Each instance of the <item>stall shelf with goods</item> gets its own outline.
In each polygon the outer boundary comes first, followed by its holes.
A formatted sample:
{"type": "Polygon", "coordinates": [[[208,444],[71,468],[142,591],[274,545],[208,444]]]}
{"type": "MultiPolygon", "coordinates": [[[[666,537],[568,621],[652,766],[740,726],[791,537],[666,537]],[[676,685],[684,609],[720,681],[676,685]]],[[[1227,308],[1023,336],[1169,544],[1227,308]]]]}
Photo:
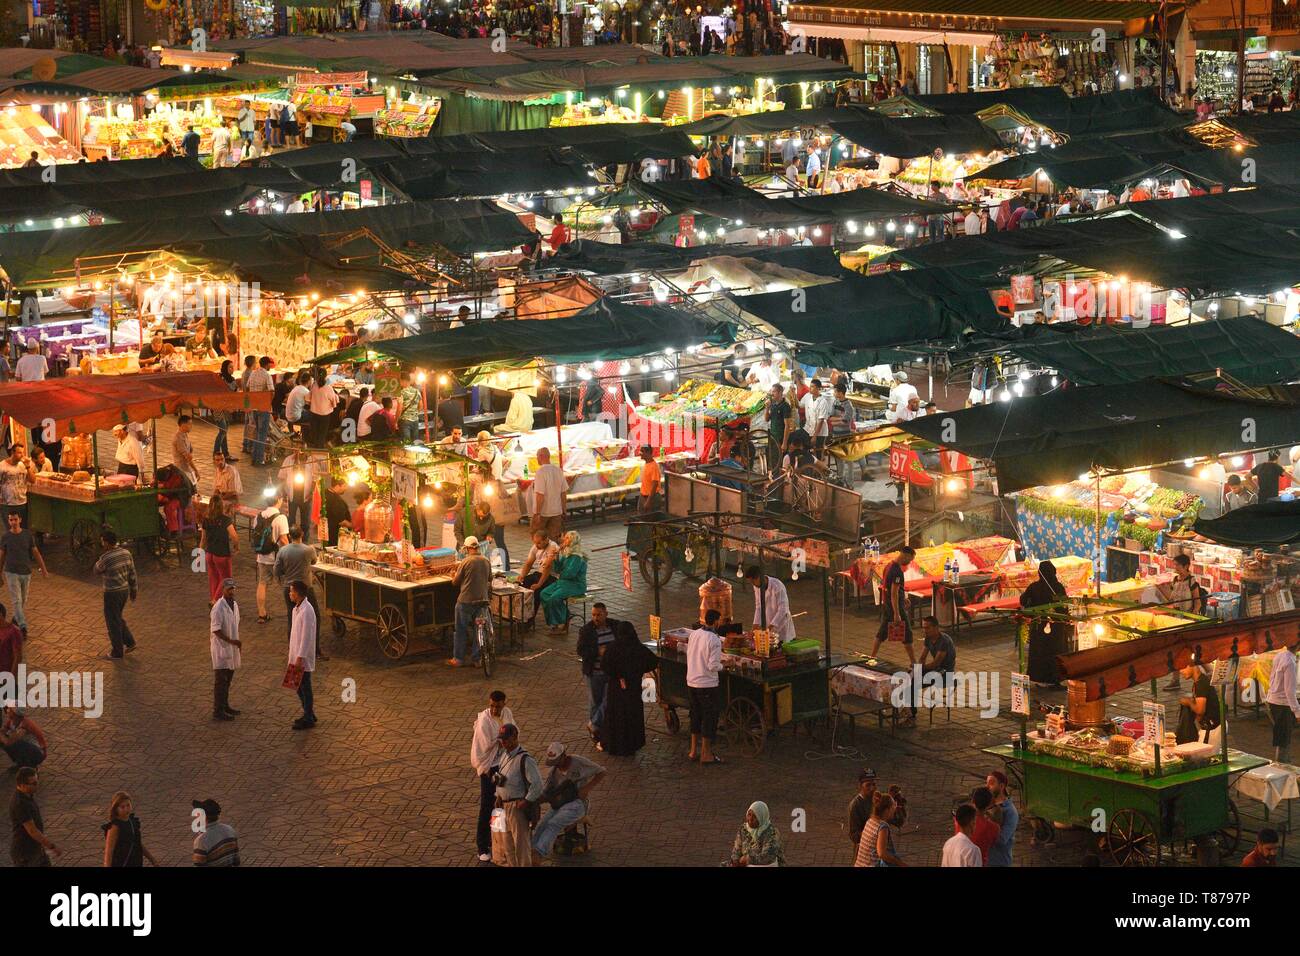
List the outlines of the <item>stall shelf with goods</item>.
{"type": "Polygon", "coordinates": [[[324,548],[314,569],[321,598],[321,614],[329,618],[335,636],[347,636],[349,621],[373,626],[381,653],[394,660],[406,654],[413,639],[443,636],[454,625],[457,590],[451,580],[458,558],[454,544],[444,533],[444,517],[470,479],[470,462],[461,456],[433,448],[377,443],[332,449],[320,493],[331,477],[342,477],[351,489],[365,484],[374,492],[362,512],[361,527],[338,528],[337,546],[324,548]],[[420,509],[437,542],[433,547],[416,540],[413,510],[420,509]]]}

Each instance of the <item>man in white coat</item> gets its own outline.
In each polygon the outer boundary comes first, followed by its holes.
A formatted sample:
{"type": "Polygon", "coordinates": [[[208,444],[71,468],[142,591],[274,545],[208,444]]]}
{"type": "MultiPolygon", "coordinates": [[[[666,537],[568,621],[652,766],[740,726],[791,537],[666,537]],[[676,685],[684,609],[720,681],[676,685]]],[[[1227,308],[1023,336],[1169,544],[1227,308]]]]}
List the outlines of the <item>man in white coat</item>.
{"type": "Polygon", "coordinates": [[[288,663],[302,668],[303,676],[297,692],[303,707],[303,715],[291,725],[295,730],[310,729],[317,723],[313,705],[312,678],[316,660],[316,615],[308,598],[309,586],[299,579],[290,583],[289,588],[290,597],[294,604],[290,634],[288,663]]]}
{"type": "Polygon", "coordinates": [[[762,572],[757,565],[746,568],[745,577],[754,589],[755,610],[753,628],[763,628],[763,618],[766,617],[766,627],[774,638],[782,642],[790,641],[797,638],[790,609],[788,595],[785,585],[775,578],[762,572]]]}
{"type": "Polygon", "coordinates": [[[231,720],[240,713],[229,705],[229,691],[235,672],[241,665],[241,653],[242,643],[239,637],[240,614],[235,598],[235,582],[233,578],[225,578],[222,584],[222,596],[213,605],[210,615],[210,648],[214,674],[213,719],[224,721],[231,720]]]}

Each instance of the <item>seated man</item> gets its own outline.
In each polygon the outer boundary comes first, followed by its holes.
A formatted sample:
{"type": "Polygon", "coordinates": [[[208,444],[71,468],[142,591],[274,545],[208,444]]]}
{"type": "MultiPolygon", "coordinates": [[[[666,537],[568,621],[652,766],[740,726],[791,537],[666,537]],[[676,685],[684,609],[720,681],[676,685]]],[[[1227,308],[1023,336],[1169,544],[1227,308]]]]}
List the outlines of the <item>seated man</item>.
{"type": "Polygon", "coordinates": [[[559,545],[550,539],[546,531],[539,528],[532,532],[532,545],[519,573],[519,586],[533,590],[533,606],[529,622],[534,622],[540,603],[539,596],[542,590],[556,581],[550,570],[559,551],[559,545]]]}
{"type": "Polygon", "coordinates": [[[5,705],[3,722],[0,726],[0,745],[16,767],[36,767],[45,759],[47,752],[47,741],[37,724],[29,717],[19,711],[16,704],[9,703],[5,705]]]}
{"type": "Polygon", "coordinates": [[[564,830],[584,817],[589,811],[589,794],[601,781],[605,773],[603,768],[584,757],[568,753],[564,743],[555,742],[548,749],[544,763],[550,771],[544,783],[542,802],[550,804],[550,808],[542,818],[534,832],[533,849],[535,856],[544,858],[550,855],[556,840],[564,830]]]}

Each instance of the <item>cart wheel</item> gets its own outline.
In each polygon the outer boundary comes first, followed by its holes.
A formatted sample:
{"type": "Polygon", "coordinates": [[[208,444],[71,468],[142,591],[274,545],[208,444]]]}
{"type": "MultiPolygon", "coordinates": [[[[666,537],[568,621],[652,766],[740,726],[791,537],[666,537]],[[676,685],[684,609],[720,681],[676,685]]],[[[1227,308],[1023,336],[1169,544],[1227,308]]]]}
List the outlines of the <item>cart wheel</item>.
{"type": "Polygon", "coordinates": [[[673,568],[669,559],[654,551],[643,553],[639,559],[640,572],[644,580],[652,586],[663,587],[673,575],[673,568]]]}
{"type": "Polygon", "coordinates": [[[99,530],[93,521],[82,518],[73,523],[69,535],[69,545],[72,555],[77,562],[84,566],[88,566],[94,563],[96,547],[99,536],[99,530]]]}
{"type": "Polygon", "coordinates": [[[1113,860],[1120,866],[1147,866],[1155,863],[1158,849],[1156,831],[1149,817],[1137,811],[1126,808],[1117,811],[1113,814],[1106,838],[1107,847],[1113,860]]]}
{"type": "Polygon", "coordinates": [[[1040,817],[1034,817],[1029,821],[1034,841],[1039,844],[1045,844],[1054,841],[1056,830],[1054,826],[1048,821],[1040,817]]]}
{"type": "Polygon", "coordinates": [[[347,633],[347,624],[345,619],[337,615],[333,615],[331,619],[333,636],[338,639],[344,638],[347,633]]]}
{"type": "Polygon", "coordinates": [[[401,658],[407,651],[409,639],[406,618],[400,610],[392,606],[384,606],[379,613],[377,623],[379,646],[384,655],[393,659],[401,658]]]}
{"type": "Polygon", "coordinates": [[[1241,831],[1240,815],[1236,803],[1229,799],[1227,808],[1226,823],[1217,833],[1218,842],[1223,857],[1227,857],[1235,853],[1240,843],[1241,831]]]}
{"type": "Polygon", "coordinates": [[[665,710],[665,721],[669,735],[675,735],[679,733],[681,729],[681,719],[675,707],[667,707],[665,710]]]}
{"type": "Polygon", "coordinates": [[[754,702],[745,697],[738,697],[731,702],[722,715],[725,726],[725,738],[730,746],[746,749],[754,756],[760,755],[766,742],[766,726],[762,712],[754,702]]]}

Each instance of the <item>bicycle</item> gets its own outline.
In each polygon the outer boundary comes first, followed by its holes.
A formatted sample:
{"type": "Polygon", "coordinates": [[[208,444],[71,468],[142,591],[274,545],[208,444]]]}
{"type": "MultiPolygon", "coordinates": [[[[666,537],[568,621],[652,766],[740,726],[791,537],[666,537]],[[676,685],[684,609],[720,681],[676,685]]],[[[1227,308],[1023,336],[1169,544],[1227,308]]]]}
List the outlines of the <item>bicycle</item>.
{"type": "Polygon", "coordinates": [[[485,678],[491,677],[496,661],[495,629],[489,604],[485,605],[476,612],[474,621],[476,632],[476,638],[480,652],[480,662],[485,678]]]}

